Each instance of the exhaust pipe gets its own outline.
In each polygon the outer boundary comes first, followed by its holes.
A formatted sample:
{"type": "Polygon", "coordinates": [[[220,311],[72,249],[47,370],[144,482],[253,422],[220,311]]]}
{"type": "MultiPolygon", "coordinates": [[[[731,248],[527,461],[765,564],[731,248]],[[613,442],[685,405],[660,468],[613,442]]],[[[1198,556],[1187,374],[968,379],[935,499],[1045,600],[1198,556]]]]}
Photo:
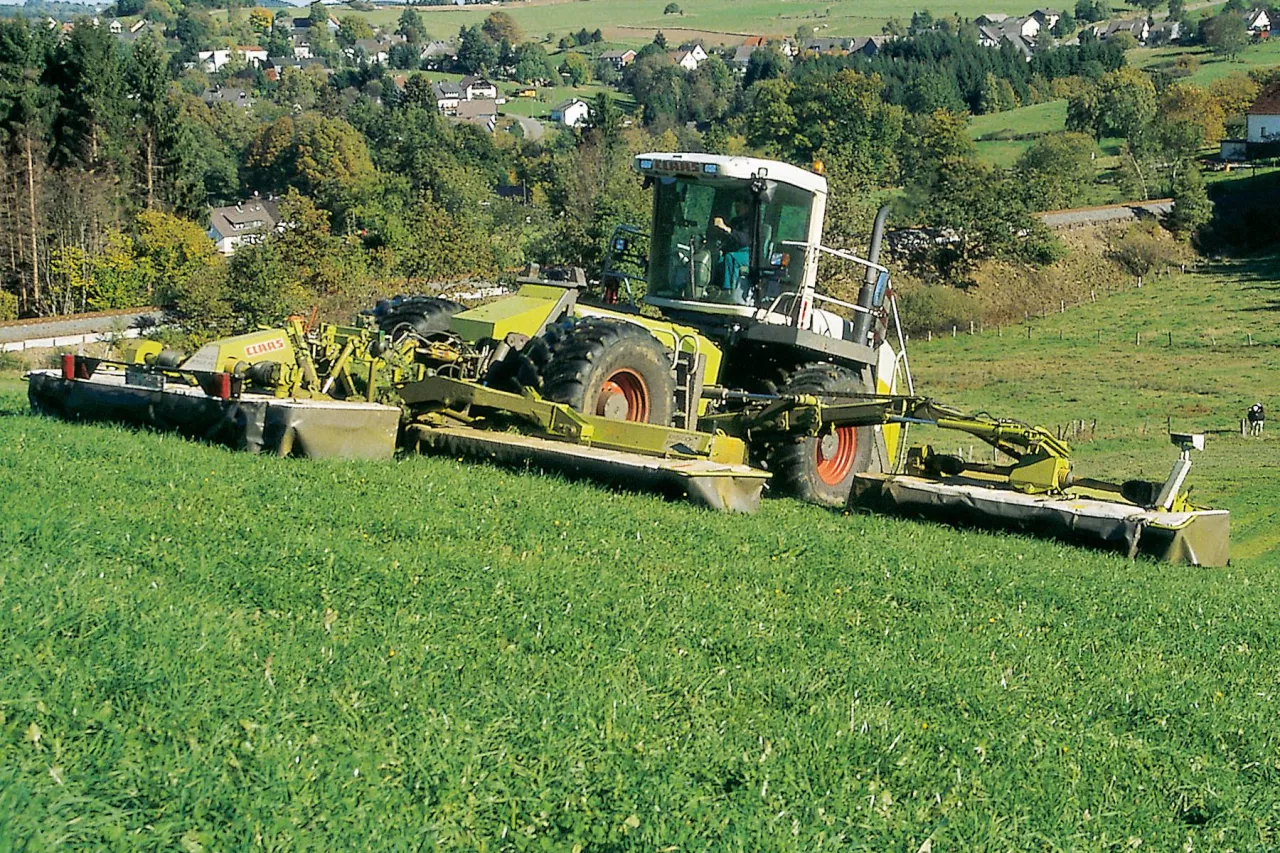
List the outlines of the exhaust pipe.
{"type": "MultiPolygon", "coordinates": [[[[852,322],[853,341],[867,345],[873,319],[872,311],[876,286],[879,276],[878,270],[868,267],[858,296],[857,305],[863,309],[857,312],[852,322]]],[[[867,259],[873,263],[878,263],[880,254],[885,224],[890,208],[887,204],[880,207],[874,220],[867,259]]]]}

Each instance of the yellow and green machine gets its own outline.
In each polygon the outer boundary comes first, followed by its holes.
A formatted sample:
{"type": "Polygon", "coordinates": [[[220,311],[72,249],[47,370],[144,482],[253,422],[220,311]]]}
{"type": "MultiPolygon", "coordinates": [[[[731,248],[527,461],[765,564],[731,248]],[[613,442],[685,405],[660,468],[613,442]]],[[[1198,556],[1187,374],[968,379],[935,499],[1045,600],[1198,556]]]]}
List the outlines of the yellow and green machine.
{"type": "Polygon", "coordinates": [[[887,269],[877,262],[885,212],[878,215],[867,258],[821,245],[827,186],[821,175],[783,163],[740,157],[658,152],[639,156],[634,165],[655,197],[651,228],[620,227],[599,281],[590,286],[580,270],[531,271],[514,293],[471,308],[438,296],[412,296],[383,301],[349,327],[289,318],[282,326],[211,342],[188,357],[142,341],[116,361],[68,355],[59,370],[31,373],[29,396],[35,409],[70,418],[108,418],[170,429],[254,451],[308,456],[389,457],[398,447],[546,467],[630,487],[653,488],[717,509],[752,512],[765,489],[818,504],[1013,528],[1200,565],[1221,565],[1227,560],[1229,514],[1191,506],[1183,486],[1197,437],[1178,437],[1183,452],[1166,484],[1113,484],[1073,479],[1068,445],[1037,426],[958,412],[915,393],[887,269]],[[1003,464],[976,463],[907,444],[907,431],[916,423],[973,434],[1005,455],[1003,464]],[[856,303],[825,296],[816,287],[818,259],[833,255],[865,271],[856,303]]]}

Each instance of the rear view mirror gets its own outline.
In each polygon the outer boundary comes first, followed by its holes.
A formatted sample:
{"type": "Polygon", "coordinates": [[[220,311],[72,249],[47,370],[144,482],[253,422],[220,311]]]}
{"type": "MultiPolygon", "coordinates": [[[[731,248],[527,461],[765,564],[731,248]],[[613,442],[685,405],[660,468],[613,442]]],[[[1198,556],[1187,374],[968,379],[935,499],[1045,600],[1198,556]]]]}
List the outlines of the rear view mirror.
{"type": "Polygon", "coordinates": [[[881,271],[878,276],[872,298],[872,307],[879,308],[882,306],[890,284],[890,277],[888,271],[881,271]]]}

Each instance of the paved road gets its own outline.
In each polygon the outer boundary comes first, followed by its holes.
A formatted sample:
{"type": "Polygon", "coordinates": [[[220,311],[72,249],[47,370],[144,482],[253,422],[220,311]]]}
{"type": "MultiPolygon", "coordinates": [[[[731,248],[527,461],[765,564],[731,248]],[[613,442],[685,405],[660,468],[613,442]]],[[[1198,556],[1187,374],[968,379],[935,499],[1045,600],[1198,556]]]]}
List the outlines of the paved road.
{"type": "Polygon", "coordinates": [[[103,314],[76,315],[0,325],[0,344],[20,341],[94,334],[125,330],[143,325],[154,325],[164,321],[164,313],[157,309],[144,309],[136,311],[107,313],[103,314]]]}
{"type": "Polygon", "coordinates": [[[542,122],[536,119],[524,116],[512,115],[511,117],[519,123],[522,128],[524,139],[531,141],[539,141],[545,134],[545,128],[542,122]]]}
{"type": "Polygon", "coordinates": [[[1148,202],[1135,202],[1091,208],[1045,212],[1038,215],[1045,224],[1051,228],[1068,228],[1076,226],[1101,224],[1107,222],[1133,221],[1143,218],[1162,218],[1168,215],[1172,209],[1172,199],[1161,199],[1148,202]]]}

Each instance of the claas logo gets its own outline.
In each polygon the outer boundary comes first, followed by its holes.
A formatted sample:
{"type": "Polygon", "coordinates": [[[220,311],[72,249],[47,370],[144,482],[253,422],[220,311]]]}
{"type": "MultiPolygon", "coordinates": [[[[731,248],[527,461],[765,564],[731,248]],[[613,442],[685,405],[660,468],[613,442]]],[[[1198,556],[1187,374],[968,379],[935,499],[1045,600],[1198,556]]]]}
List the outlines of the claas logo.
{"type": "Polygon", "coordinates": [[[246,356],[257,356],[285,349],[287,345],[283,338],[274,338],[269,340],[247,346],[245,349],[246,356]]]}

